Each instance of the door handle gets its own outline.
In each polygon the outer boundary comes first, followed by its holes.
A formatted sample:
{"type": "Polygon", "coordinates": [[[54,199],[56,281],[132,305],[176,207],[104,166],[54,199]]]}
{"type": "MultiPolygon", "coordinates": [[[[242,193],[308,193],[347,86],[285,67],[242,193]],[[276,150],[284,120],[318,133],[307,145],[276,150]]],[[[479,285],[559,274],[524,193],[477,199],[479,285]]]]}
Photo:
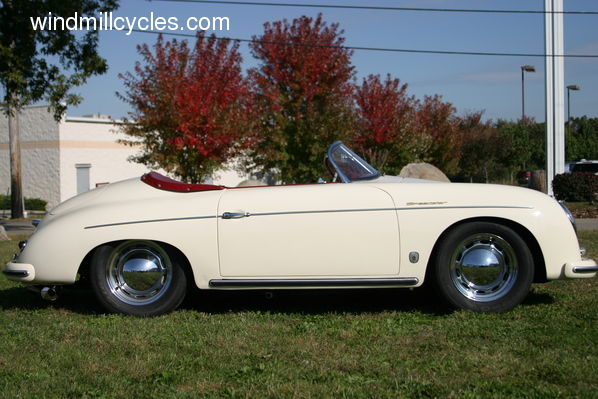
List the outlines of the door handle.
{"type": "Polygon", "coordinates": [[[224,212],[222,215],[222,219],[239,219],[245,217],[249,217],[250,215],[250,213],[248,212],[242,213],[228,212],[224,212]]]}

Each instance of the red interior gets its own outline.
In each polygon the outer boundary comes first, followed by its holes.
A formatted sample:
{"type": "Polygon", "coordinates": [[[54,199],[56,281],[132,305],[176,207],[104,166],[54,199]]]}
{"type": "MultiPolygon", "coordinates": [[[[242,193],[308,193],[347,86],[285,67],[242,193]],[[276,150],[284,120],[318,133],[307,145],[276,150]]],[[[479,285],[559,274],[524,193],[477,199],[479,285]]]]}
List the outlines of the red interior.
{"type": "Polygon", "coordinates": [[[226,188],[225,186],[205,184],[188,184],[171,179],[156,172],[152,171],[142,176],[140,180],[151,186],[162,190],[180,192],[191,192],[204,191],[221,190],[226,188]]]}

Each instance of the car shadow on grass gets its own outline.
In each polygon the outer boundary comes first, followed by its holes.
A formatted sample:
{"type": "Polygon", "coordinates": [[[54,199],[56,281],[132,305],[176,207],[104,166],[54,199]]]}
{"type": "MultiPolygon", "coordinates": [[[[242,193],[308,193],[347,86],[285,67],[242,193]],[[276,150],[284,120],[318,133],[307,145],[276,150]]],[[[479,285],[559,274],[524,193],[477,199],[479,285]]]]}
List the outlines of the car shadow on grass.
{"type": "MultiPolygon", "coordinates": [[[[194,311],[210,314],[223,314],[233,312],[255,311],[285,313],[320,314],[335,312],[368,313],[378,313],[386,311],[417,311],[438,315],[450,313],[451,310],[443,306],[434,294],[424,294],[422,290],[394,289],[314,290],[278,290],[270,291],[258,290],[236,291],[202,291],[192,289],[178,309],[194,311]]],[[[67,287],[63,289],[59,298],[54,301],[45,301],[39,294],[24,287],[17,286],[0,290],[0,309],[29,311],[42,310],[61,310],[86,315],[103,314],[108,313],[98,302],[91,289],[67,287]]]]}
{"type": "Polygon", "coordinates": [[[25,287],[12,287],[0,290],[0,309],[5,310],[21,310],[26,311],[49,310],[60,310],[82,314],[97,314],[106,313],[97,301],[92,291],[88,289],[81,289],[67,288],[63,289],[61,295],[55,301],[48,301],[41,298],[40,294],[30,290],[25,287]]]}
{"type": "Polygon", "coordinates": [[[379,313],[389,311],[416,312],[438,315],[450,314],[452,310],[443,305],[435,293],[422,290],[394,289],[356,289],[302,290],[269,290],[231,291],[204,291],[190,293],[183,304],[183,308],[211,314],[220,314],[233,312],[262,311],[280,313],[296,313],[316,315],[334,313],[379,313]]]}
{"type": "MultiPolygon", "coordinates": [[[[388,311],[411,312],[417,312],[439,316],[453,313],[454,309],[450,307],[431,289],[425,287],[414,289],[399,289],[395,288],[381,289],[347,289],[325,290],[288,290],[224,291],[204,291],[191,293],[184,302],[182,308],[213,314],[248,311],[267,311],[281,313],[322,314],[347,312],[348,313],[379,313],[388,311]]],[[[525,299],[519,306],[533,306],[553,303],[554,299],[547,293],[537,293],[531,290],[525,299]]]]}
{"type": "MultiPolygon", "coordinates": [[[[454,311],[443,302],[434,291],[426,288],[414,289],[403,289],[389,288],[380,289],[290,290],[205,291],[191,290],[179,309],[214,314],[254,311],[282,313],[294,313],[318,315],[333,313],[380,313],[389,311],[408,312],[417,312],[439,316],[449,314],[454,311]]],[[[24,287],[13,287],[0,290],[0,310],[60,310],[85,315],[106,314],[106,310],[99,304],[91,289],[85,289],[68,287],[63,290],[59,298],[54,301],[46,301],[38,294],[24,287]]],[[[534,306],[553,303],[554,299],[548,293],[536,293],[533,288],[520,306],[534,306]]]]}

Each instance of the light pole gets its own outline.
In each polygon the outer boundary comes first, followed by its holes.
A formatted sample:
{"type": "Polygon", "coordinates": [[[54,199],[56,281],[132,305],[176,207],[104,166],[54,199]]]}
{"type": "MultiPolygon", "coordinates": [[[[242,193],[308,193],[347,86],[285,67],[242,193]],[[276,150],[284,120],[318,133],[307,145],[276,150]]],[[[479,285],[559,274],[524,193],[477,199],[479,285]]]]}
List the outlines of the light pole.
{"type": "Polygon", "coordinates": [[[570,112],[570,91],[573,90],[577,91],[580,90],[580,87],[576,85],[570,85],[566,87],[567,89],[568,117],[567,129],[570,136],[570,125],[571,121],[570,112]]]}
{"type": "Polygon", "coordinates": [[[535,66],[527,65],[523,66],[521,66],[522,74],[522,124],[526,125],[525,124],[525,99],[524,80],[524,73],[527,72],[536,72],[535,66]]]}

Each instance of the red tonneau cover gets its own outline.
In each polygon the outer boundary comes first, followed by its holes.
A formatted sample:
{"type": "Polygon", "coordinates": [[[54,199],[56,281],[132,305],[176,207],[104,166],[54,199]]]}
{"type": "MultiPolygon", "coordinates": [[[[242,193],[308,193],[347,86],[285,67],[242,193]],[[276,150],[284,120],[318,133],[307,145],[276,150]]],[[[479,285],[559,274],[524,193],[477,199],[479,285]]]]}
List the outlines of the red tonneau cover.
{"type": "Polygon", "coordinates": [[[151,186],[162,190],[180,192],[193,192],[202,191],[221,190],[226,188],[225,186],[205,184],[188,184],[171,179],[156,172],[152,171],[142,176],[140,180],[151,186]]]}

